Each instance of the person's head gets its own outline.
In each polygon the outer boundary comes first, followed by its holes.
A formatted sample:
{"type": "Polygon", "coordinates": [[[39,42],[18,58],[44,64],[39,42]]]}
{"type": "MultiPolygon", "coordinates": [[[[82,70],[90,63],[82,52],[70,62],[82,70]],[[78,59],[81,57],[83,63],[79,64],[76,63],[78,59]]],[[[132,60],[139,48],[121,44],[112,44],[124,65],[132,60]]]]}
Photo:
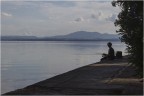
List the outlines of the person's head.
{"type": "Polygon", "coordinates": [[[110,43],[109,41],[107,44],[108,47],[111,47],[112,45],[111,41],[110,43]]]}

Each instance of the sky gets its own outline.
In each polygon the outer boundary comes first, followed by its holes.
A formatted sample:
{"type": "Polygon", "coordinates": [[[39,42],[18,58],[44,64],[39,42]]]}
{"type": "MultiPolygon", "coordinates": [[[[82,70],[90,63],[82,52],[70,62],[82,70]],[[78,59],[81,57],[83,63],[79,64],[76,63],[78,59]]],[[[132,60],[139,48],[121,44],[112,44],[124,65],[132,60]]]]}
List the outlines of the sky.
{"type": "Polygon", "coordinates": [[[117,17],[118,13],[120,12],[120,8],[112,6],[111,1],[84,0],[78,0],[80,1],[75,0],[63,1],[54,1],[56,0],[50,1],[24,1],[26,0],[21,1],[17,0],[13,1],[9,0],[10,1],[5,1],[1,0],[1,35],[14,35],[35,36],[48,36],[63,35],[78,31],[82,31],[95,32],[105,33],[116,34],[116,27],[114,26],[114,22],[117,17]]]}

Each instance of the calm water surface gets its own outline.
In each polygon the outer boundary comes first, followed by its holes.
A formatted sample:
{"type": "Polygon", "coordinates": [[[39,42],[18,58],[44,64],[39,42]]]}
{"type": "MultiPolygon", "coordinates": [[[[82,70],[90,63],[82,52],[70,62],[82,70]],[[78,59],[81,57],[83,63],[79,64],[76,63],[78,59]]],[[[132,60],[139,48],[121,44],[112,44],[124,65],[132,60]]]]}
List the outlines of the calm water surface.
{"type": "MultiPolygon", "coordinates": [[[[103,53],[107,53],[108,48],[107,46],[107,42],[101,41],[86,41],[80,42],[57,41],[22,41],[6,41],[1,43],[1,76],[1,88],[2,93],[3,93],[27,86],[28,85],[38,82],[65,72],[69,71],[73,69],[93,63],[97,62],[100,60],[102,52],[103,53]]],[[[123,55],[127,53],[125,53],[125,45],[120,42],[116,41],[113,42],[113,48],[117,51],[123,51],[123,55]]]]}

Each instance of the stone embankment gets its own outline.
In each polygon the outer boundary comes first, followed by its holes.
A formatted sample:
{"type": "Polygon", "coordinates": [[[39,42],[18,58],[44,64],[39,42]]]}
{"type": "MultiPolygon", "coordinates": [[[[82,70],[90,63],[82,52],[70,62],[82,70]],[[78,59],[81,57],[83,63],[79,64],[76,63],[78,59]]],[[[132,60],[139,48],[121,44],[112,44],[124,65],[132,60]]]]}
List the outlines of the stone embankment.
{"type": "Polygon", "coordinates": [[[135,76],[135,71],[134,67],[129,64],[128,65],[127,59],[125,56],[123,59],[119,59],[111,61],[97,62],[99,63],[92,64],[76,69],[60,75],[54,77],[37,83],[26,87],[22,89],[20,89],[3,94],[5,95],[142,95],[143,93],[143,82],[140,82],[138,78],[135,76]]]}

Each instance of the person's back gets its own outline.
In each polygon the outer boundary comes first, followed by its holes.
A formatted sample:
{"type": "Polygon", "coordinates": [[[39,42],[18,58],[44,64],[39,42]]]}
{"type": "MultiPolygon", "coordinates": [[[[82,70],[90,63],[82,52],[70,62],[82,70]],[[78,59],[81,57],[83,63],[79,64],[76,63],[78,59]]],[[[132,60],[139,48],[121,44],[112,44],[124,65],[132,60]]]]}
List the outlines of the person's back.
{"type": "Polygon", "coordinates": [[[106,60],[111,60],[115,59],[115,53],[113,48],[112,47],[112,43],[110,42],[108,43],[107,44],[108,48],[109,46],[108,54],[102,54],[103,58],[102,57],[101,61],[106,60]]]}
{"type": "Polygon", "coordinates": [[[108,54],[108,58],[107,56],[108,59],[113,60],[115,57],[114,53],[114,49],[111,47],[109,47],[108,54]]]}

